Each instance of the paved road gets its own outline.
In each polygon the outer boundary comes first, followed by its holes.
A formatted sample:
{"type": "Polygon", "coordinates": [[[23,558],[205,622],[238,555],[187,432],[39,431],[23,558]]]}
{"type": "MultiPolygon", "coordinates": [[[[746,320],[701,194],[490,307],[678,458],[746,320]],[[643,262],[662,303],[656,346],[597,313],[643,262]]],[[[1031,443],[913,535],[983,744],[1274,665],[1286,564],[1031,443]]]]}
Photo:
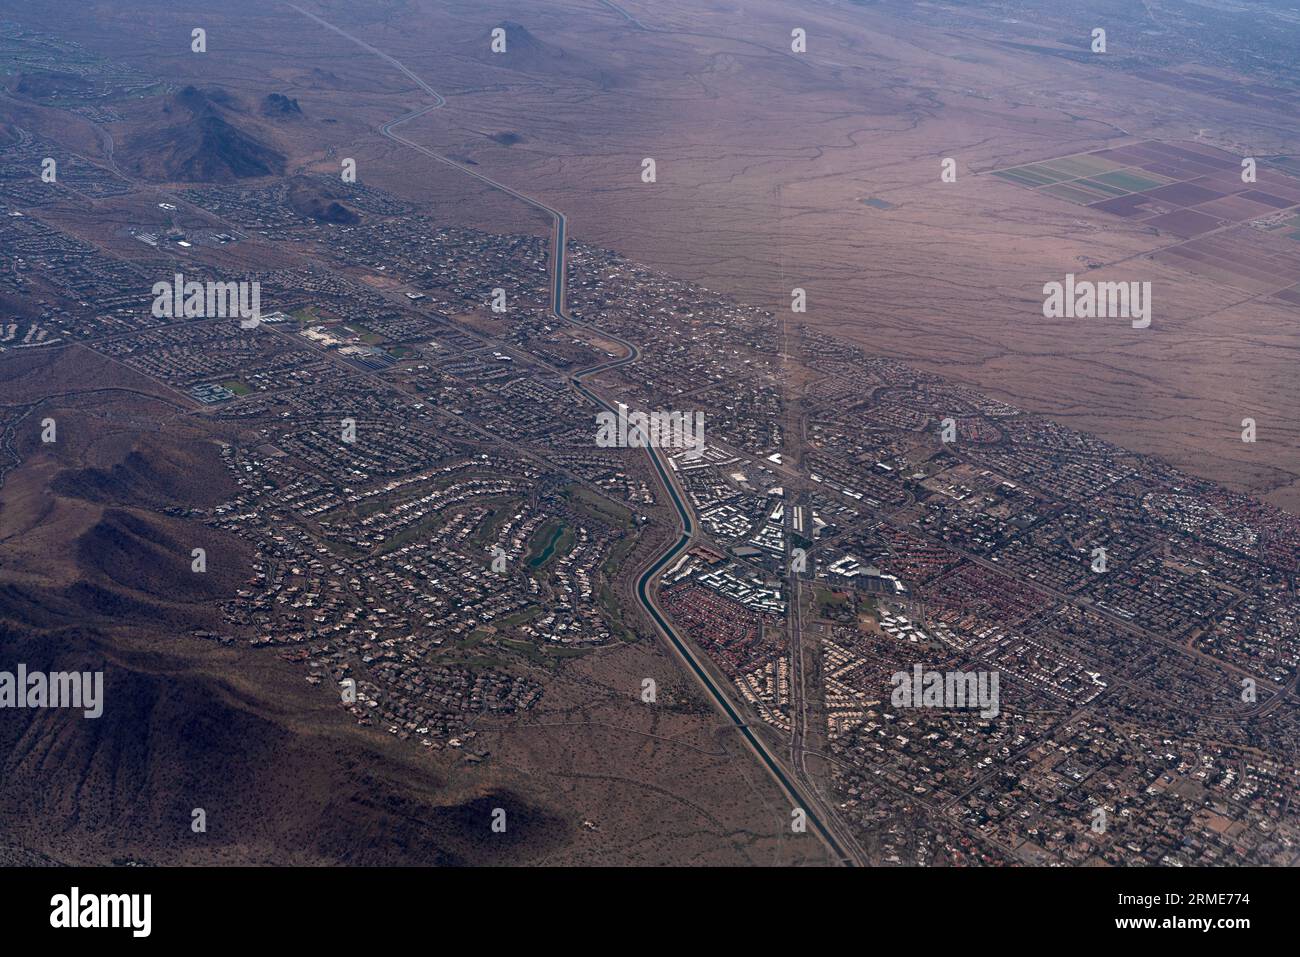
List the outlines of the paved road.
{"type": "MultiPolygon", "coordinates": [[[[719,681],[714,678],[657,605],[655,587],[659,573],[689,546],[696,529],[692,515],[669,472],[661,448],[646,449],[677,514],[681,532],[677,541],[643,572],[636,585],[637,600],[720,710],[728,718],[795,806],[803,809],[812,828],[832,852],[838,862],[851,866],[859,862],[824,822],[834,817],[817,796],[803,792],[758,736],[750,728],[719,681]]],[[[550,215],[553,223],[551,312],[557,319],[586,329],[607,340],[616,342],[626,350],[623,356],[572,374],[570,385],[600,408],[615,412],[614,405],[587,386],[584,380],[601,372],[635,361],[641,351],[631,342],[570,317],[566,308],[567,220],[562,212],[394,132],[397,127],[445,106],[447,100],[396,59],[316,15],[289,2],[291,8],[388,62],[434,99],[433,103],[384,124],[379,131],[385,136],[550,215]]]]}

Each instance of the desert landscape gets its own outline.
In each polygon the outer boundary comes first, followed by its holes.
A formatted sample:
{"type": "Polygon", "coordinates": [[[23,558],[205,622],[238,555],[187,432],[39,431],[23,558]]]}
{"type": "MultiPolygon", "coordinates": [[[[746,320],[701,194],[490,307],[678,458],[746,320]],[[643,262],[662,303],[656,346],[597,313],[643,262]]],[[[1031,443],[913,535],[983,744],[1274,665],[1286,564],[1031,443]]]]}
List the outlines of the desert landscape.
{"type": "MultiPolygon", "coordinates": [[[[1178,725],[1238,774],[1269,779],[1238,801],[1268,827],[1231,822],[1203,782],[1159,785],[1197,805],[1195,827],[1237,840],[1225,861],[1293,863],[1294,802],[1287,796],[1296,712],[1295,523],[1300,504],[1300,124],[1296,11],[1265,2],[1247,18],[1213,4],[1103,0],[1078,10],[1043,0],[973,5],[899,0],[415,0],[109,4],[71,0],[56,21],[0,0],[0,645],[9,660],[104,671],[109,696],[131,704],[88,726],[25,710],[0,721],[0,863],[700,865],[1119,863],[1135,841],[1098,850],[1000,832],[977,810],[1001,767],[1071,768],[1052,736],[1075,735],[1074,751],[1116,757],[1093,739],[1129,736],[1139,765],[1158,750],[1143,734],[1178,725]],[[920,757],[896,774],[849,768],[886,747],[857,729],[879,705],[895,638],[955,664],[1017,653],[1052,672],[1044,687],[1007,668],[1014,722],[992,736],[958,727],[965,769],[920,757]],[[669,405],[708,409],[707,461],[591,446],[592,411],[669,405]],[[1150,321],[1045,316],[1045,286],[1067,279],[1149,287],[1150,321]],[[164,315],[149,303],[175,280],[257,279],[263,304],[251,327],[203,311],[164,315]],[[1096,546],[1126,560],[1123,597],[1077,573],[1096,546]],[[1120,700],[1109,736],[1077,717],[1120,700]],[[505,806],[508,839],[479,826],[505,806]],[[1259,700],[1232,700],[1241,679],[1259,682],[1259,700]],[[188,819],[201,806],[213,823],[197,841],[188,819]]],[[[1176,860],[1147,844],[1146,863],[1176,860]]]]}

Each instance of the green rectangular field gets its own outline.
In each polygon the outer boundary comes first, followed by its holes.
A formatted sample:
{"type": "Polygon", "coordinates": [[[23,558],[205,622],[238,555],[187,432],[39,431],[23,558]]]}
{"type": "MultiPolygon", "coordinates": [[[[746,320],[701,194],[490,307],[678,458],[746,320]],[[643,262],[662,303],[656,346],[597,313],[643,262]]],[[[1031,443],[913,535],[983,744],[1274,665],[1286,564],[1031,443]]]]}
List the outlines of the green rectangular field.
{"type": "Polygon", "coordinates": [[[1173,180],[1145,172],[1139,173],[1129,170],[1121,170],[1092,177],[1096,182],[1131,192],[1137,192],[1167,184],[1173,180]]]}
{"type": "Polygon", "coordinates": [[[1294,156],[1279,156],[1268,158],[1268,165],[1280,168],[1300,177],[1300,157],[1294,156]]]}
{"type": "Polygon", "coordinates": [[[1013,168],[1001,171],[996,175],[1004,175],[1029,185],[1038,186],[1058,182],[1069,177],[1043,169],[1038,165],[1033,165],[1013,168]]]}
{"type": "Polygon", "coordinates": [[[1102,192],[1110,196],[1116,196],[1127,195],[1130,191],[1120,187],[1102,182],[1098,177],[1093,178],[1078,180],[1068,184],[1091,190],[1102,192]]]}
{"type": "Polygon", "coordinates": [[[1086,205],[1110,198],[1107,194],[1078,187],[1075,183],[1059,184],[1043,187],[1038,191],[1082,205],[1086,205]]]}
{"type": "Polygon", "coordinates": [[[1033,187],[1043,185],[1041,181],[1031,177],[1025,176],[1016,171],[1003,170],[994,172],[993,175],[1018,185],[1033,187]]]}
{"type": "Polygon", "coordinates": [[[1070,179],[1092,176],[1122,168],[1123,164],[1086,154],[1082,154],[1048,161],[1038,165],[1058,173],[1063,174],[1063,178],[1070,179]]]}

